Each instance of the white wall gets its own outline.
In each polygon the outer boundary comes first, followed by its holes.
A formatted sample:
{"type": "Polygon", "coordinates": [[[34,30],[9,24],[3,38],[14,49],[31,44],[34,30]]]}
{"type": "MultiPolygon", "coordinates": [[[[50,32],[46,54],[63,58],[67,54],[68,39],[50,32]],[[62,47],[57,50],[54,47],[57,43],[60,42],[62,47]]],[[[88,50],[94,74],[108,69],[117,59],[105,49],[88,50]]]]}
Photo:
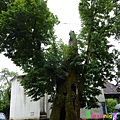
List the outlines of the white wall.
{"type": "MultiPolygon", "coordinates": [[[[32,101],[30,97],[28,97],[24,94],[24,90],[23,87],[22,87],[17,79],[17,77],[11,81],[12,83],[11,94],[11,98],[10,113],[10,119],[18,120],[19,118],[19,120],[26,119],[39,119],[40,115],[40,107],[42,111],[43,108],[43,104],[42,106],[43,101],[43,97],[41,100],[37,101],[32,101]]],[[[49,110],[50,106],[51,105],[45,104],[44,106],[45,112],[49,110]]],[[[46,96],[44,100],[45,100],[45,103],[47,103],[48,97],[49,96],[45,95],[46,96]]],[[[49,117],[49,113],[47,113],[48,115],[49,117]]]]}

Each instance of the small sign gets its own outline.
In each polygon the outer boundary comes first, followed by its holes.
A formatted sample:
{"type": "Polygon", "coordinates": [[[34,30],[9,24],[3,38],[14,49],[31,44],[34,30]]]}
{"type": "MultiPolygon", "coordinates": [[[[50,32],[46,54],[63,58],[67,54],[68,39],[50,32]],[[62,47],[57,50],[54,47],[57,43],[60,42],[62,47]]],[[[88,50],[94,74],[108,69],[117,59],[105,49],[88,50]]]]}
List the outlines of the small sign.
{"type": "Polygon", "coordinates": [[[34,112],[29,113],[32,115],[30,116],[34,116],[34,112]]]}

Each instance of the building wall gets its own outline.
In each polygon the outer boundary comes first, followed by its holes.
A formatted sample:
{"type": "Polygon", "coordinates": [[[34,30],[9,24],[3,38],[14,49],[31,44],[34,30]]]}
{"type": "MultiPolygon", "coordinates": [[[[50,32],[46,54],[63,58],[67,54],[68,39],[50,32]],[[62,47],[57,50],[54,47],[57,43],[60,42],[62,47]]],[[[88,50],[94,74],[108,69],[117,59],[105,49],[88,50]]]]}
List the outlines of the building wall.
{"type": "MultiPolygon", "coordinates": [[[[107,111],[106,107],[107,106],[103,106],[103,102],[104,104],[105,105],[105,99],[103,91],[103,89],[99,88],[101,90],[101,94],[100,95],[96,97],[99,101],[99,106],[101,107],[97,108],[93,108],[89,109],[91,113],[92,114],[105,114],[104,112],[104,108],[107,113],[107,111]]],[[[81,109],[80,110],[80,117],[82,118],[86,118],[86,112],[88,109],[83,109],[85,108],[81,109]]]]}
{"type": "MultiPolygon", "coordinates": [[[[32,101],[31,98],[25,95],[23,87],[21,86],[17,77],[15,78],[11,81],[12,83],[11,93],[11,97],[10,114],[10,120],[20,120],[29,119],[33,120],[31,119],[38,120],[40,117],[40,112],[41,112],[45,111],[47,114],[47,118],[49,118],[50,117],[51,109],[50,110],[51,105],[52,104],[48,103],[48,100],[50,96],[46,95],[44,96],[46,97],[42,98],[38,101],[32,101]]],[[[102,89],[100,87],[102,94],[98,96],[97,97],[100,103],[100,108],[93,108],[91,109],[91,113],[98,114],[103,114],[103,107],[101,103],[105,103],[105,99],[104,94],[102,89]]],[[[82,109],[81,108],[80,113],[81,118],[86,118],[86,110],[88,109],[82,109]]]]}
{"type": "MultiPolygon", "coordinates": [[[[32,101],[31,98],[25,95],[23,87],[21,86],[19,82],[17,77],[10,82],[12,82],[11,95],[10,113],[10,119],[13,120],[17,120],[32,119],[38,120],[40,117],[40,111],[42,111],[44,107],[45,112],[47,111],[49,112],[50,105],[46,104],[45,104],[43,106],[43,99],[45,103],[47,102],[48,97],[46,94],[44,99],[43,97],[41,100],[36,101],[32,101]]],[[[47,114],[49,118],[49,113],[47,113],[47,114]]]]}

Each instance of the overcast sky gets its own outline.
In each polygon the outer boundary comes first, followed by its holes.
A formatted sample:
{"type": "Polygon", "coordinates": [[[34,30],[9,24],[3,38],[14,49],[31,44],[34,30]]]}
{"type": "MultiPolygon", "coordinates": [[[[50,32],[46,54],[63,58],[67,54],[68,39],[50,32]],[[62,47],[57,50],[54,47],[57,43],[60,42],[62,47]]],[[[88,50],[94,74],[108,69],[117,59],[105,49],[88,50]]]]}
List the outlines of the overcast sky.
{"type": "MultiPolygon", "coordinates": [[[[78,10],[78,6],[79,0],[48,0],[48,6],[53,13],[58,16],[59,20],[60,20],[60,24],[56,26],[55,27],[56,33],[55,33],[58,37],[58,39],[62,38],[64,42],[67,43],[68,43],[69,37],[69,32],[70,30],[74,30],[76,34],[77,33],[78,33],[80,29],[80,23],[78,10]]],[[[17,66],[9,59],[5,57],[1,54],[0,55],[0,71],[3,68],[7,68],[11,71],[19,72],[21,74],[23,73],[19,71],[21,70],[20,69],[19,67],[15,67],[17,66]]]]}
{"type": "Polygon", "coordinates": [[[80,0],[48,0],[48,7],[50,8],[51,12],[52,12],[56,15],[57,15],[60,21],[60,24],[56,26],[55,27],[56,33],[58,36],[58,38],[60,38],[66,43],[68,43],[69,37],[69,32],[70,30],[74,30],[76,34],[77,33],[78,33],[80,29],[80,22],[78,10],[78,5],[80,0]]]}

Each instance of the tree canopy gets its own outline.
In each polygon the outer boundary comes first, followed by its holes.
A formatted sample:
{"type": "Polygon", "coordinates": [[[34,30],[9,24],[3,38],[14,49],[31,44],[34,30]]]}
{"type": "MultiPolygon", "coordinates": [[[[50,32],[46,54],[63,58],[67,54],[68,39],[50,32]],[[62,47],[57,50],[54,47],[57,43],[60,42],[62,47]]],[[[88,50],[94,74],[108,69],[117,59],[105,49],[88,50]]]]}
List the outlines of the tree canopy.
{"type": "Polygon", "coordinates": [[[82,24],[82,29],[80,33],[78,41],[79,43],[79,47],[81,50],[80,58],[82,59],[81,64],[79,61],[78,65],[81,65],[81,70],[83,71],[81,75],[85,74],[85,89],[87,89],[85,93],[84,93],[86,97],[86,100],[88,96],[86,95],[88,94],[91,100],[91,95],[97,95],[96,89],[100,86],[104,87],[104,84],[106,80],[111,80],[115,79],[115,72],[116,74],[115,68],[119,54],[119,52],[115,49],[114,48],[111,52],[111,48],[114,46],[110,44],[109,39],[110,37],[114,35],[116,36],[117,34],[118,33],[112,30],[117,28],[115,24],[117,23],[113,20],[116,19],[117,19],[117,17],[113,11],[116,11],[115,7],[118,6],[118,1],[114,1],[108,0],[105,1],[101,0],[95,1],[89,0],[91,1],[85,0],[81,0],[81,1],[79,4],[79,11],[82,24]],[[113,13],[113,14],[111,13],[112,11],[113,13]],[[92,92],[87,92],[90,91],[92,92]]]}
{"type": "MultiPolygon", "coordinates": [[[[54,24],[57,24],[58,21],[56,16],[55,16],[50,12],[48,7],[46,1],[42,0],[35,0],[37,1],[29,0],[28,1],[22,0],[16,0],[12,5],[8,4],[8,6],[7,11],[2,11],[0,22],[0,32],[1,30],[0,39],[0,52],[4,51],[5,56],[12,59],[16,65],[21,66],[22,66],[23,70],[28,73],[28,75],[31,79],[31,83],[33,84],[40,75],[41,79],[41,84],[45,83],[45,78],[42,74],[46,73],[42,69],[45,64],[46,60],[47,49],[49,49],[49,46],[54,39],[55,39],[54,32],[54,24]],[[7,28],[6,24],[7,25],[9,26],[7,28]],[[5,40],[4,42],[1,40],[5,40]],[[35,77],[38,76],[37,78],[35,77]]],[[[38,88],[38,84],[35,83],[35,90],[38,88]]],[[[40,90],[38,91],[42,91],[44,90],[40,90]]],[[[36,94],[39,92],[35,91],[38,92],[36,94]]]]}

